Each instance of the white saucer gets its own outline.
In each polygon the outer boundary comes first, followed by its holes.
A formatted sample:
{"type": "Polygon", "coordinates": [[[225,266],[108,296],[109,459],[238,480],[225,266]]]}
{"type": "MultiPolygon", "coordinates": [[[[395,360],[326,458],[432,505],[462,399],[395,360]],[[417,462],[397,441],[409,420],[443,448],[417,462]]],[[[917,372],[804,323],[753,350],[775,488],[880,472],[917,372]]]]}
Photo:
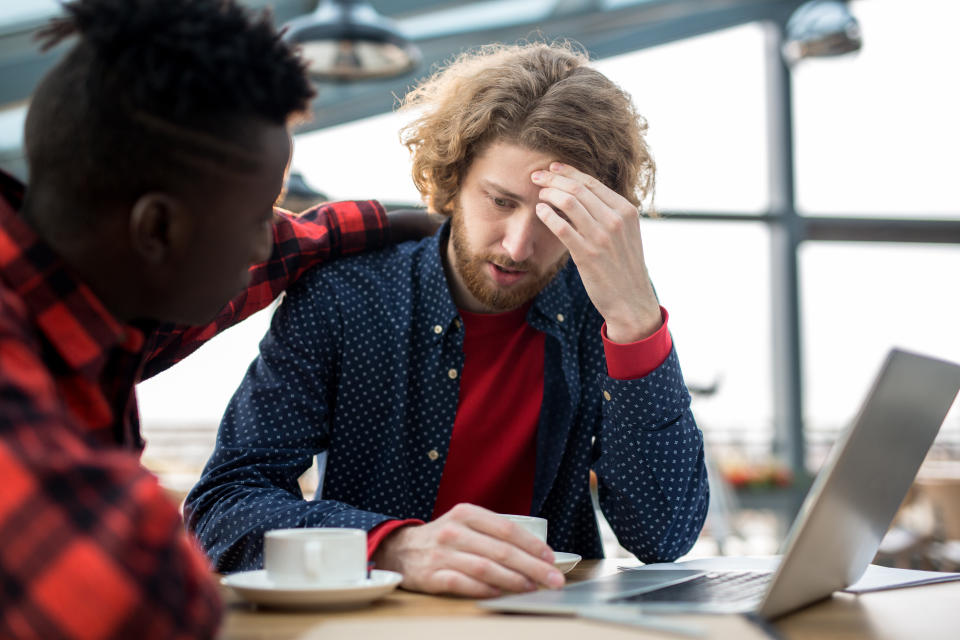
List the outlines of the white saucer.
{"type": "Polygon", "coordinates": [[[572,553],[560,552],[554,552],[555,561],[554,563],[555,567],[563,573],[566,573],[573,569],[580,561],[582,559],[580,555],[572,553]]]}
{"type": "Polygon", "coordinates": [[[402,580],[402,575],[395,572],[380,570],[373,570],[369,578],[355,585],[339,586],[286,585],[277,583],[268,578],[265,570],[257,570],[234,573],[223,577],[220,583],[232,588],[242,597],[252,603],[272,607],[301,609],[306,608],[323,608],[354,607],[369,603],[393,591],[402,580]]]}

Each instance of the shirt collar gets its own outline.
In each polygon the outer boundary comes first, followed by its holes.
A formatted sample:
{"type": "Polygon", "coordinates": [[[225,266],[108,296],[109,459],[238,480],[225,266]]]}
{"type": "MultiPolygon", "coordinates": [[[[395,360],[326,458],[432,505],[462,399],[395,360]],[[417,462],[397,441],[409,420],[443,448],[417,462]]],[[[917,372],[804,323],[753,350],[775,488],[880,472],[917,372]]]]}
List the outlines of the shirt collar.
{"type": "Polygon", "coordinates": [[[0,171],[0,277],[24,302],[35,323],[53,347],[71,367],[92,378],[96,378],[112,348],[120,346],[131,352],[139,350],[143,343],[143,334],[139,330],[125,326],[115,319],[89,288],[83,284],[62,260],[18,214],[25,190],[24,184],[0,171]]]}
{"type": "Polygon", "coordinates": [[[424,239],[419,248],[420,258],[418,271],[419,275],[419,283],[415,283],[415,287],[421,308],[430,310],[430,321],[446,329],[455,321],[459,321],[459,313],[450,293],[441,257],[441,252],[449,235],[449,219],[441,227],[435,234],[424,239]]]}
{"type": "MultiPolygon", "coordinates": [[[[422,241],[419,271],[419,295],[422,308],[435,310],[431,320],[446,328],[460,316],[450,292],[441,258],[441,249],[446,243],[450,230],[450,223],[448,219],[435,234],[422,241]]],[[[579,275],[572,260],[567,264],[536,297],[527,316],[528,322],[537,329],[551,333],[555,330],[563,327],[573,305],[573,280],[579,281],[579,275]]]]}

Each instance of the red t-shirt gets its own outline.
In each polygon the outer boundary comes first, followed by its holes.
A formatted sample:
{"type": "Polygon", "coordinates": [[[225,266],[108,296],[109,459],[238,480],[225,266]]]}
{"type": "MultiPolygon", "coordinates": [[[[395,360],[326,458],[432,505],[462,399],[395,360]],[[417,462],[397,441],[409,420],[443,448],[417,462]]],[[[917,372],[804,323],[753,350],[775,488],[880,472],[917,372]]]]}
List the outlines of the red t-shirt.
{"type": "Polygon", "coordinates": [[[464,324],[464,360],[457,411],[448,454],[431,520],[436,519],[458,503],[467,502],[501,513],[528,514],[531,506],[536,460],[536,434],[543,393],[545,335],[531,327],[525,320],[530,303],[518,309],[500,314],[481,314],[459,311],[464,324]]]}
{"type": "MultiPolygon", "coordinates": [[[[431,519],[436,519],[457,504],[467,502],[501,513],[529,514],[532,500],[536,462],[536,437],[543,392],[545,336],[526,323],[527,306],[500,314],[482,314],[460,311],[464,324],[464,365],[461,377],[458,406],[448,454],[431,519]]],[[[658,367],[670,353],[672,341],[667,329],[668,313],[661,307],[662,325],[654,334],[643,340],[626,344],[613,343],[607,339],[605,324],[601,332],[609,376],[620,379],[633,379],[645,376],[658,367]]],[[[407,524],[419,524],[420,520],[395,520],[383,523],[371,531],[368,538],[369,555],[389,532],[407,524]]]]}

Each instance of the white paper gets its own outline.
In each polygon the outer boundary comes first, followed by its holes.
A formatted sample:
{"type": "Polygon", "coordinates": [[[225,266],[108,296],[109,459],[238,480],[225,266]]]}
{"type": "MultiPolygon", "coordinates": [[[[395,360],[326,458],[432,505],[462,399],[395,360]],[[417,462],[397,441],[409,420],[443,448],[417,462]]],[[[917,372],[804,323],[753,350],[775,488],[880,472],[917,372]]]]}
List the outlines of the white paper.
{"type": "MultiPolygon", "coordinates": [[[[934,572],[891,568],[870,564],[860,580],[842,591],[855,594],[942,582],[960,580],[960,573],[934,572]]],[[[697,559],[675,563],[661,563],[645,565],[638,567],[622,567],[622,569],[638,570],[651,569],[695,569],[705,571],[775,571],[780,561],[780,556],[728,556],[697,559]]]]}
{"type": "Polygon", "coordinates": [[[900,569],[874,565],[870,565],[862,578],[849,588],[843,590],[849,593],[864,593],[875,591],[942,582],[960,580],[960,573],[953,573],[900,569]]]}

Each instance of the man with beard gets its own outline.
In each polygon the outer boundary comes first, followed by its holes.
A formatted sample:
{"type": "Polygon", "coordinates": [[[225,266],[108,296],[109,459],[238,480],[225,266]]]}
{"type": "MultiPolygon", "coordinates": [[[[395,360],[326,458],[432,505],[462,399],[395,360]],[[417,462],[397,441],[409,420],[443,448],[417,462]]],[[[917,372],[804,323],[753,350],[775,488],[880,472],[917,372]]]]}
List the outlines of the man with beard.
{"type": "Polygon", "coordinates": [[[622,544],[645,562],[671,561],[689,550],[703,525],[708,499],[701,433],[696,427],[663,310],[658,304],[644,262],[638,207],[653,190],[654,166],[644,139],[645,126],[626,95],[570,47],[532,44],[467,53],[416,88],[405,100],[421,114],[403,133],[413,155],[413,178],[432,210],[450,219],[434,237],[318,268],[289,293],[222,422],[215,451],[186,504],[187,522],[222,572],[260,567],[264,531],[288,527],[356,527],[369,531],[368,549],[377,567],[402,572],[404,588],[481,597],[564,584],[551,549],[600,558],[603,554],[589,487],[590,470],[597,473],[599,504],[622,544]],[[327,455],[317,498],[305,502],[296,481],[321,451],[327,455]],[[531,514],[549,519],[548,546],[497,513],[531,514]]]}

